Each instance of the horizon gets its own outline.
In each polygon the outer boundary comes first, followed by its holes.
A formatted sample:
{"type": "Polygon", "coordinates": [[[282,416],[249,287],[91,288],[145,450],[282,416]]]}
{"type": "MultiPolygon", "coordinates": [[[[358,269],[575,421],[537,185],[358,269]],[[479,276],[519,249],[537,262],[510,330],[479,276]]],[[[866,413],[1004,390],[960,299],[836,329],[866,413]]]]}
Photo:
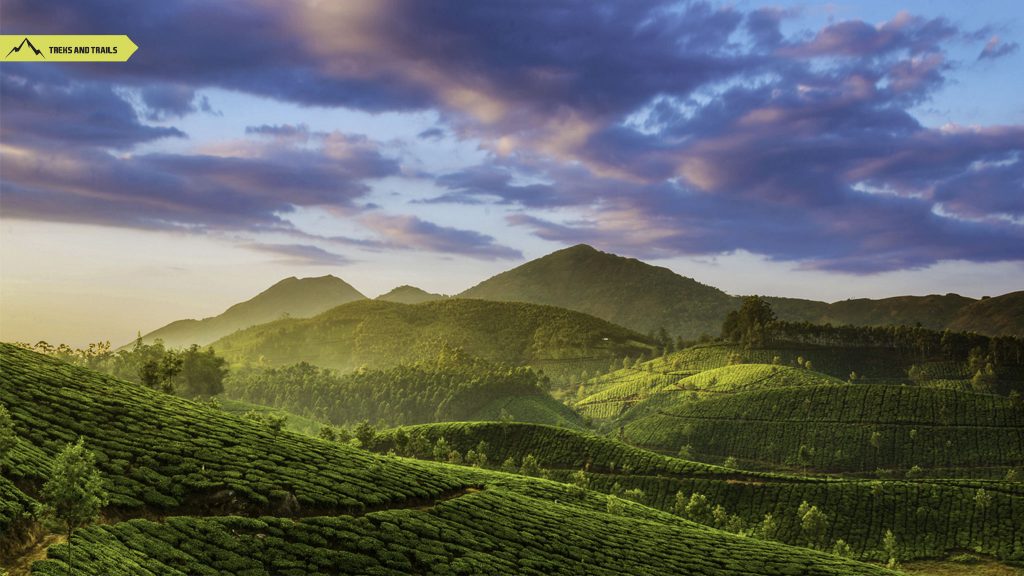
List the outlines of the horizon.
{"type": "Polygon", "coordinates": [[[128,34],[139,48],[127,63],[0,63],[0,340],[83,344],[144,334],[177,319],[211,317],[288,277],[337,276],[371,299],[403,284],[453,296],[498,273],[577,243],[646,262],[736,295],[761,294],[823,301],[955,293],[974,298],[1024,290],[1024,76],[1024,5],[996,2],[974,7],[957,2],[694,2],[489,4],[445,10],[445,3],[388,2],[331,6],[304,1],[285,7],[256,0],[223,6],[184,1],[154,5],[14,0],[3,4],[1,34],[128,34]]]}

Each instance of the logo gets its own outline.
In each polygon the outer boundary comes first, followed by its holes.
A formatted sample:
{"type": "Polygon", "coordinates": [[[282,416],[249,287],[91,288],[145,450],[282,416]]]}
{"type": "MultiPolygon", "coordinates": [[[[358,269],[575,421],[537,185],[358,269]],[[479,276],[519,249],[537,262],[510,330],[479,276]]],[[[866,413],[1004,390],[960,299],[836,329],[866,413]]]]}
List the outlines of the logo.
{"type": "Polygon", "coordinates": [[[27,45],[32,51],[36,55],[41,57],[45,59],[45,57],[41,51],[34,46],[27,36],[25,37],[19,45],[14,47],[9,51],[5,57],[6,60],[12,53],[18,53],[27,45]]]}
{"type": "Polygon", "coordinates": [[[0,54],[6,54],[1,61],[6,62],[126,62],[138,48],[127,35],[30,35],[24,36],[0,35],[0,54]]]}

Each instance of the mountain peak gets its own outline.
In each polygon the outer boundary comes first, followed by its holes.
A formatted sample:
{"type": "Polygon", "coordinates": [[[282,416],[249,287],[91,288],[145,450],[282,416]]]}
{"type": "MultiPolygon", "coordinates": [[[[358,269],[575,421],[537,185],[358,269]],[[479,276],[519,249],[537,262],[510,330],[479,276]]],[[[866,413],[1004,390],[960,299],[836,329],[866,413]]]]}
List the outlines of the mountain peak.
{"type": "Polygon", "coordinates": [[[717,333],[726,313],[735,307],[733,298],[717,289],[679,275],[666,268],[650,265],[638,260],[600,251],[586,244],[578,244],[552,253],[495,276],[462,293],[462,297],[496,300],[520,301],[558,306],[594,315],[641,332],[649,332],[663,327],[671,333],[691,338],[706,333],[717,333]]]}
{"type": "Polygon", "coordinates": [[[403,285],[393,289],[390,291],[377,297],[376,300],[409,304],[417,304],[425,302],[439,300],[447,298],[446,296],[440,294],[430,293],[417,287],[409,285],[403,285]]]}
{"type": "Polygon", "coordinates": [[[292,275],[279,281],[249,300],[235,304],[220,315],[189,322],[176,321],[146,335],[142,338],[147,342],[160,338],[168,347],[179,347],[194,344],[206,345],[237,330],[286,317],[310,317],[345,303],[367,298],[345,281],[332,275],[317,277],[298,278],[292,275]]]}

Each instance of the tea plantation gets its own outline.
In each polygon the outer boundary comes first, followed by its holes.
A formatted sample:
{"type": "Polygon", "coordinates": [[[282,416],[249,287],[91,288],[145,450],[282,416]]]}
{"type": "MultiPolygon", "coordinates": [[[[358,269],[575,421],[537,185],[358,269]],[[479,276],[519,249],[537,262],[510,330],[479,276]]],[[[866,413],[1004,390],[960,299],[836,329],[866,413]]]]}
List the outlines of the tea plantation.
{"type": "Polygon", "coordinates": [[[953,390],[911,386],[866,384],[790,387],[693,398],[684,394],[664,391],[639,404],[622,417],[625,439],[637,445],[674,452],[687,445],[693,454],[709,457],[732,457],[748,464],[834,472],[870,472],[893,469],[903,475],[916,466],[913,473],[951,476],[980,474],[1001,476],[1024,461],[1024,409],[1005,397],[953,390]]]}
{"type": "Polygon", "coordinates": [[[519,574],[753,574],[776,575],[888,574],[887,570],[828,554],[726,533],[629,501],[613,507],[608,497],[583,487],[474,468],[377,455],[356,448],[299,436],[227,414],[211,407],[156,392],[7,345],[1,345],[0,400],[12,414],[18,441],[0,480],[4,523],[0,528],[4,559],[17,557],[20,542],[32,532],[23,523],[34,523],[32,504],[48,475],[55,453],[79,436],[93,453],[110,499],[99,524],[75,532],[73,545],[55,545],[32,568],[32,574],[65,575],[73,553],[75,574],[519,574]]]}

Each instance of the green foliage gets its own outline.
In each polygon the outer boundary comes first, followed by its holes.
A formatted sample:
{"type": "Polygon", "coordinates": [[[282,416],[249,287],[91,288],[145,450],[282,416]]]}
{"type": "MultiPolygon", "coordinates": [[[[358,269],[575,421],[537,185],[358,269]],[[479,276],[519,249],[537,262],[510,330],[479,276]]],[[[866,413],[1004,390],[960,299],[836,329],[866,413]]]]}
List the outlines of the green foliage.
{"type": "Polygon", "coordinates": [[[777,469],[867,473],[880,468],[902,475],[913,468],[947,475],[1001,474],[1024,459],[1024,412],[1016,409],[1007,398],[945,389],[874,384],[787,387],[710,395],[694,399],[684,394],[667,391],[639,403],[620,419],[627,443],[661,451],[675,451],[688,444],[690,458],[716,458],[725,455],[777,469]]]}
{"type": "Polygon", "coordinates": [[[886,530],[882,540],[882,548],[887,564],[888,568],[898,568],[900,560],[896,538],[892,530],[886,530]]]}
{"type": "Polygon", "coordinates": [[[828,521],[827,516],[815,505],[807,506],[807,501],[804,501],[799,511],[801,528],[804,536],[810,547],[817,548],[822,545],[826,531],[828,527],[828,521]]]}
{"type": "Polygon", "coordinates": [[[1,472],[9,454],[17,444],[17,438],[14,428],[14,424],[9,412],[4,405],[0,402],[0,470],[1,472]]]}
{"type": "Polygon", "coordinates": [[[572,412],[552,399],[543,389],[543,378],[530,369],[495,365],[473,357],[457,349],[444,348],[432,361],[377,370],[363,370],[342,374],[305,363],[279,368],[246,367],[235,371],[226,379],[226,397],[252,403],[273,406],[300,414],[308,414],[336,425],[350,425],[366,420],[371,423],[400,425],[449,420],[471,420],[482,416],[497,419],[501,409],[522,418],[549,419],[575,423],[579,420],[572,412]]]}
{"type": "Polygon", "coordinates": [[[543,364],[546,372],[554,374],[564,367],[571,373],[579,374],[580,366],[594,364],[604,366],[612,359],[628,354],[634,356],[652,347],[644,336],[597,318],[568,310],[532,304],[461,299],[448,299],[413,306],[380,301],[360,301],[339,306],[313,318],[281,320],[239,331],[216,342],[212,345],[234,364],[255,363],[262,358],[269,366],[278,367],[307,362],[328,368],[350,371],[363,366],[375,370],[424,361],[431,362],[446,348],[459,349],[492,363],[518,366],[543,364]]]}
{"type": "Polygon", "coordinates": [[[733,342],[741,343],[746,346],[760,346],[764,344],[768,328],[777,319],[769,303],[757,296],[749,296],[744,299],[739,309],[728,313],[722,327],[722,337],[733,342]]]}

